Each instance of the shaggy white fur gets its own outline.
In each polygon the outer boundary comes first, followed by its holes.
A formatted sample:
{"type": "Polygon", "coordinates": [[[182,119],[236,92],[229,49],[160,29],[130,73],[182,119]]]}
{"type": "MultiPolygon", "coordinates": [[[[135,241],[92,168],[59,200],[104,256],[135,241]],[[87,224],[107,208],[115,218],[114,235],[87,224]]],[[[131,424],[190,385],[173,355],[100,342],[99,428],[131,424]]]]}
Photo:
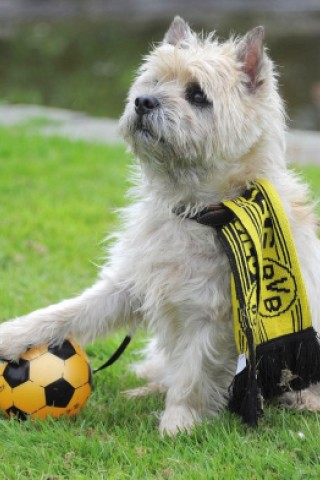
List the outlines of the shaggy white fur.
{"type": "MultiPolygon", "coordinates": [[[[162,44],[156,47],[145,60],[130,91],[125,111],[120,122],[121,131],[137,158],[134,195],[135,202],[123,211],[123,230],[118,233],[98,282],[79,296],[0,325],[0,356],[14,360],[31,345],[47,342],[59,342],[70,334],[84,342],[92,342],[97,336],[107,334],[120,326],[147,326],[154,336],[146,352],[146,361],[136,367],[138,374],[151,382],[150,391],[158,388],[166,391],[166,407],[160,422],[160,433],[174,434],[181,430],[189,430],[204,417],[215,415],[227,402],[228,388],[235,373],[237,357],[233,333],[229,286],[230,270],[228,261],[212,228],[201,225],[173,212],[174,207],[184,205],[186,213],[194,213],[205,206],[238,196],[250,181],[259,178],[266,178],[275,186],[282,200],[291,225],[309,298],[315,328],[319,329],[320,313],[319,305],[320,285],[318,278],[320,262],[320,248],[316,233],[316,222],[307,189],[293,173],[287,169],[285,159],[285,117],[272,64],[263,47],[263,30],[260,26],[241,38],[234,38],[220,44],[211,34],[208,38],[198,38],[178,16],[172,24],[162,44]]],[[[320,403],[313,390],[314,403],[305,391],[298,402],[312,408],[320,403]]],[[[293,395],[287,394],[286,404],[297,404],[293,395]]]]}

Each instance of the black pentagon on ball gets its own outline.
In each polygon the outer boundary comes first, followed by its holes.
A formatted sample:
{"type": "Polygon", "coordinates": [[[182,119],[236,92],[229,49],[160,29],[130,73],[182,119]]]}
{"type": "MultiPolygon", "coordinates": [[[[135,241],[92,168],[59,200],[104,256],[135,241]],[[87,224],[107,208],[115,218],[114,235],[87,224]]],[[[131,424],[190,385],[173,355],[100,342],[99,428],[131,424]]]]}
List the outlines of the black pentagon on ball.
{"type": "Polygon", "coordinates": [[[70,401],[76,389],[68,382],[65,379],[61,378],[60,379],[50,384],[44,388],[45,391],[46,403],[48,406],[61,407],[66,407],[70,401]]]}
{"type": "Polygon", "coordinates": [[[49,346],[48,351],[59,358],[63,360],[66,360],[76,354],[76,351],[71,343],[67,340],[65,340],[62,345],[54,346],[49,346]]]}
{"type": "Polygon", "coordinates": [[[8,384],[12,388],[16,387],[24,383],[29,379],[29,375],[30,365],[28,360],[20,360],[19,363],[10,363],[4,368],[3,376],[8,384]]]}
{"type": "Polygon", "coordinates": [[[14,406],[13,406],[6,410],[6,412],[10,417],[11,415],[22,421],[26,421],[28,418],[28,414],[14,406]]]}

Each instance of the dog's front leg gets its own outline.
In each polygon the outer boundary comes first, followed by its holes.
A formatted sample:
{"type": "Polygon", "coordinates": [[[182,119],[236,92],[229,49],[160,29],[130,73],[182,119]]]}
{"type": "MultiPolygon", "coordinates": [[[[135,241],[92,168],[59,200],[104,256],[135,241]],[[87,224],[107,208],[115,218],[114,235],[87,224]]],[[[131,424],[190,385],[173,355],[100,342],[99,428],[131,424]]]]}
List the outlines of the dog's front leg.
{"type": "Polygon", "coordinates": [[[45,343],[60,343],[68,334],[82,342],[90,342],[100,335],[105,334],[114,328],[125,324],[129,319],[131,311],[130,299],[124,288],[107,276],[86,290],[79,296],[42,309],[37,310],[27,315],[7,322],[0,325],[0,358],[15,360],[30,346],[45,343]]]}
{"type": "Polygon", "coordinates": [[[168,363],[167,377],[169,386],[166,398],[166,408],[162,415],[159,428],[161,435],[167,434],[172,436],[181,431],[191,431],[194,425],[198,423],[203,419],[217,414],[227,404],[228,388],[235,373],[237,357],[232,334],[232,330],[221,322],[225,334],[219,338],[219,334],[213,326],[207,323],[199,324],[195,329],[189,330],[189,334],[184,330],[183,340],[177,344],[175,350],[168,363]]]}

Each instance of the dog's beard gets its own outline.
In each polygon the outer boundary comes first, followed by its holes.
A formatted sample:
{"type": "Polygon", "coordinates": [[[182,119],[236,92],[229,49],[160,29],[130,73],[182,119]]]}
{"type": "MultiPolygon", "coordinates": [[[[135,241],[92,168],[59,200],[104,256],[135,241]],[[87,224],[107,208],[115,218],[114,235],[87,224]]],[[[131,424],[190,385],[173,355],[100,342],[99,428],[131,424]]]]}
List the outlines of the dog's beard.
{"type": "Polygon", "coordinates": [[[158,111],[155,111],[147,115],[139,116],[135,112],[125,113],[120,121],[121,130],[125,138],[132,147],[135,153],[140,157],[146,148],[149,152],[149,155],[156,150],[160,152],[158,156],[163,157],[168,149],[171,149],[171,142],[167,135],[163,113],[158,111]]]}
{"type": "Polygon", "coordinates": [[[181,131],[181,127],[173,116],[171,116],[169,111],[165,112],[161,109],[157,110],[147,115],[139,116],[134,113],[136,112],[125,113],[120,121],[120,128],[125,139],[129,144],[136,155],[143,163],[156,166],[166,171],[167,173],[181,169],[204,167],[204,161],[205,155],[203,150],[199,141],[193,141],[191,132],[185,132],[181,131]],[[176,134],[180,131],[180,137],[176,134]]]}
{"type": "Polygon", "coordinates": [[[144,173],[144,178],[148,182],[142,186],[151,185],[152,191],[156,190],[160,196],[164,197],[175,205],[180,202],[192,192],[199,190],[202,184],[206,182],[212,169],[199,147],[200,143],[192,145],[192,132],[181,132],[181,126],[176,123],[175,119],[170,117],[170,113],[166,114],[159,110],[143,117],[125,112],[119,124],[123,135],[135,154],[144,173]]]}
{"type": "Polygon", "coordinates": [[[152,118],[150,114],[149,116],[138,117],[133,121],[132,131],[132,135],[136,142],[152,143],[151,144],[155,143],[164,145],[168,143],[163,136],[163,125],[160,125],[164,122],[159,121],[159,119],[152,118]]]}

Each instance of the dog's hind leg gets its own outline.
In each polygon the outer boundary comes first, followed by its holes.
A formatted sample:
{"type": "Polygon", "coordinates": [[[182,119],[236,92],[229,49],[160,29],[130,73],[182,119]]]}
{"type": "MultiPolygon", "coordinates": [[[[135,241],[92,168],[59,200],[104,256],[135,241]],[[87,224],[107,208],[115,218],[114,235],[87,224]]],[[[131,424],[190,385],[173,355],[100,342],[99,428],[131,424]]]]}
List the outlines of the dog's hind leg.
{"type": "Polygon", "coordinates": [[[288,392],[284,394],[280,397],[280,404],[287,408],[301,410],[303,409],[315,412],[320,412],[320,383],[309,386],[310,387],[300,392],[288,392]]]}
{"type": "Polygon", "coordinates": [[[154,393],[163,393],[167,391],[168,387],[166,384],[166,376],[168,373],[168,368],[167,359],[164,350],[159,347],[156,338],[153,338],[142,352],[145,357],[145,359],[132,365],[131,368],[136,374],[139,379],[147,380],[147,385],[122,392],[129,398],[139,396],[143,396],[154,393]]]}
{"type": "Polygon", "coordinates": [[[36,311],[27,315],[4,323],[0,325],[0,358],[15,360],[31,346],[46,343],[58,344],[69,335],[83,343],[90,342],[99,336],[107,333],[114,328],[126,324],[131,316],[131,310],[130,297],[124,289],[123,285],[119,285],[106,275],[104,278],[78,296],[36,311]]]}

